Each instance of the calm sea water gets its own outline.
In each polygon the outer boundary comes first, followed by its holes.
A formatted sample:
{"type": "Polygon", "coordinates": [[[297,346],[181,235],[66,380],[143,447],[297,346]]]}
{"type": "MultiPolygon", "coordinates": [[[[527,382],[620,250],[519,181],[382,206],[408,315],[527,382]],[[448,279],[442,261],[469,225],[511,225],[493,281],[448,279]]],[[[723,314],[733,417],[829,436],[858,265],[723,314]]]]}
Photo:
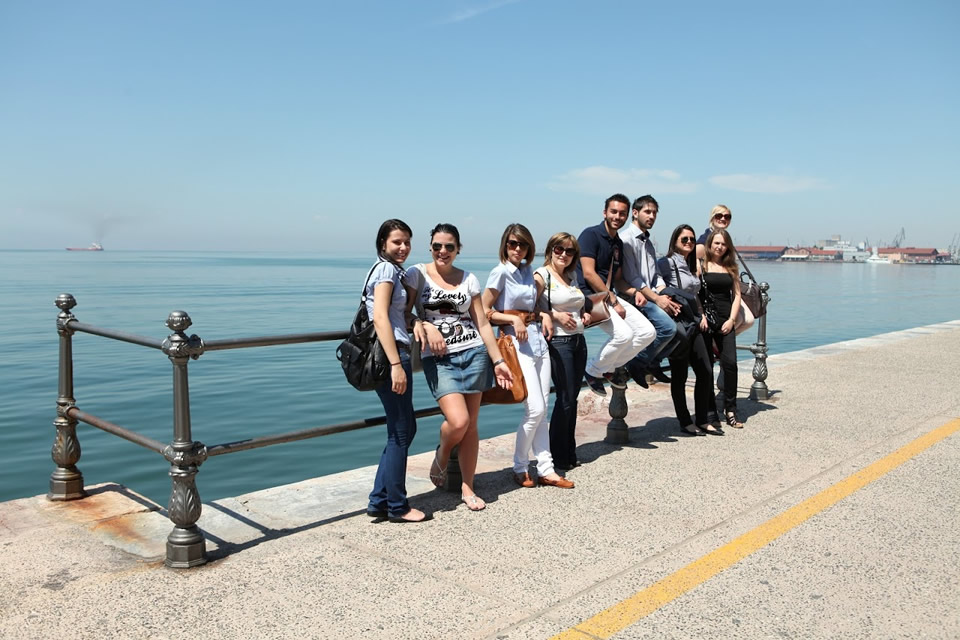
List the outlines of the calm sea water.
{"type": "MultiPolygon", "coordinates": [[[[79,300],[73,314],[82,322],[162,339],[171,332],[163,325],[171,309],[187,310],[194,323],[188,332],[212,339],[346,329],[357,306],[359,290],[372,258],[332,258],[314,254],[239,253],[0,251],[0,293],[4,301],[0,331],[0,398],[1,500],[45,493],[53,464],[49,455],[54,435],[58,348],[55,297],[67,291],[79,300]]],[[[752,262],[755,276],[772,284],[767,340],[772,354],[960,318],[960,268],[949,266],[838,264],[789,264],[752,262]]],[[[334,355],[334,342],[207,353],[189,365],[193,436],[207,445],[383,414],[376,394],[356,392],[345,382],[334,355]]],[[[75,395],[80,409],[165,442],[172,440],[172,379],[170,361],[159,351],[84,334],[74,335],[75,395]]],[[[197,479],[202,498],[209,500],[377,463],[385,435],[381,427],[218,457],[205,462],[197,479]]],[[[87,484],[111,481],[123,483],[164,505],[169,493],[168,465],[160,456],[81,423],[78,432],[83,452],[79,465],[87,484]]],[[[482,438],[512,432],[521,418],[522,407],[486,407],[480,416],[482,438]]],[[[429,451],[436,446],[439,417],[420,421],[412,452],[429,451]]],[[[484,282],[494,257],[458,260],[484,282]]],[[[428,407],[434,404],[420,375],[415,373],[415,406],[428,407]]],[[[604,335],[594,329],[588,342],[593,348],[604,335]]],[[[753,341],[753,333],[741,336],[741,343],[753,341]]]]}

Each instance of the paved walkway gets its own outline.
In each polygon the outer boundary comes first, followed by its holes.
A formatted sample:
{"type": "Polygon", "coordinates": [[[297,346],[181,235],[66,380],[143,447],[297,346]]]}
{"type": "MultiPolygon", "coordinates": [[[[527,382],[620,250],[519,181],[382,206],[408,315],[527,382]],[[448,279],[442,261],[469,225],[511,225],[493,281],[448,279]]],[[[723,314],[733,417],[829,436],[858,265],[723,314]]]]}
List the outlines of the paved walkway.
{"type": "MultiPolygon", "coordinates": [[[[415,505],[434,514],[431,523],[404,526],[373,522],[362,513],[373,469],[361,469],[206,504],[200,524],[209,535],[211,564],[180,572],[163,567],[164,540],[171,526],[158,506],[120,486],[102,485],[83,501],[51,504],[39,496],[0,504],[0,637],[247,638],[730,638],[779,637],[794,638],[959,637],[960,633],[960,434],[960,321],[770,358],[771,402],[740,401],[747,428],[719,437],[679,438],[666,385],[628,390],[630,445],[616,446],[602,443],[607,416],[602,405],[581,420],[579,456],[585,464],[567,475],[578,483],[575,490],[517,488],[508,475],[513,441],[508,435],[483,442],[477,490],[490,504],[484,513],[470,513],[453,495],[435,491],[425,478],[429,455],[411,459],[409,488],[415,505]]],[[[740,389],[745,395],[751,379],[744,366],[740,389]]]]}

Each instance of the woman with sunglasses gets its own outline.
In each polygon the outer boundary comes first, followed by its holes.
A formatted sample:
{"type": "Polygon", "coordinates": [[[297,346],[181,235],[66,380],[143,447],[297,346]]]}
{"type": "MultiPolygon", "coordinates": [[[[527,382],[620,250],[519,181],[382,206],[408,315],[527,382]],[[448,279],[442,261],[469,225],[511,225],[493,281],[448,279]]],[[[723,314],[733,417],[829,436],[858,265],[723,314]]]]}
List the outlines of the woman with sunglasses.
{"type": "Polygon", "coordinates": [[[550,389],[551,364],[546,340],[552,333],[552,321],[548,315],[537,310],[539,291],[530,263],[535,254],[535,244],[529,231],[524,225],[515,223],[507,226],[502,235],[499,253],[500,263],[490,272],[482,298],[484,308],[487,318],[513,339],[527,389],[524,419],[518,427],[514,454],[513,477],[516,483],[524,488],[537,486],[528,473],[531,450],[537,462],[537,483],[567,489],[574,487],[574,483],[558,475],[554,469],[546,414],[550,389]]]}
{"type": "Polygon", "coordinates": [[[405,486],[408,449],[416,433],[416,422],[413,405],[410,354],[410,340],[405,319],[407,304],[407,293],[402,284],[402,265],[410,252],[412,232],[407,224],[397,218],[382,222],[376,238],[378,261],[371,269],[364,291],[368,315],[373,318],[375,332],[391,365],[390,379],[384,382],[375,390],[383,405],[387,421],[387,443],[382,453],[366,512],[372,517],[389,519],[394,522],[422,522],[426,517],[423,512],[409,506],[405,486]]]}
{"type": "Polygon", "coordinates": [[[548,344],[552,377],[556,398],[549,425],[549,441],[555,469],[568,471],[580,465],[577,459],[575,434],[579,393],[584,376],[587,359],[587,347],[584,335],[584,323],[590,323],[590,314],[584,310],[587,299],[577,285],[576,268],[580,255],[579,244],[575,236],[561,231],[550,238],[546,247],[544,264],[533,273],[539,295],[539,304],[553,320],[553,332],[548,344]]]}
{"type": "Polygon", "coordinates": [[[735,428],[743,427],[736,414],[737,371],[736,341],[734,329],[736,316],[741,302],[737,263],[734,257],[735,249],[727,230],[718,229],[710,233],[706,238],[705,251],[706,260],[701,262],[701,271],[705,288],[704,295],[710,297],[715,303],[720,322],[720,327],[708,327],[708,339],[712,339],[718,349],[723,385],[722,394],[725,420],[728,426],[735,428]]]}
{"type": "Polygon", "coordinates": [[[682,223],[672,232],[669,248],[665,256],[659,259],[657,264],[660,275],[669,285],[693,295],[696,312],[696,326],[688,343],[670,354],[669,358],[671,377],[671,395],[682,433],[693,436],[702,435],[723,435],[723,431],[718,427],[715,407],[713,401],[712,366],[704,337],[708,327],[698,296],[701,285],[695,255],[695,232],[691,226],[682,223]],[[695,372],[694,401],[696,422],[691,417],[686,403],[685,387],[690,366],[695,372]]]}
{"type": "MultiPolygon", "coordinates": [[[[702,261],[705,257],[706,237],[714,230],[728,230],[732,220],[732,214],[729,208],[721,203],[711,209],[709,226],[697,240],[697,259],[702,261]]],[[[736,319],[735,334],[738,335],[749,329],[754,325],[755,317],[746,304],[741,302],[740,308],[736,319]]],[[[734,261],[736,264],[736,258],[734,254],[734,261]]]]}
{"type": "Polygon", "coordinates": [[[511,388],[513,381],[511,372],[504,362],[482,307],[479,282],[475,275],[452,265],[461,248],[459,232],[453,224],[440,223],[431,232],[432,263],[416,265],[407,270],[405,285],[417,307],[419,318],[414,323],[414,335],[422,346],[422,366],[427,383],[445,418],[441,426],[440,440],[430,472],[431,481],[439,488],[445,484],[447,467],[452,449],[459,445],[459,463],[462,475],[461,498],[471,511],[481,511],[486,503],[475,494],[473,485],[479,449],[478,420],[482,392],[497,383],[503,388],[511,388]]]}

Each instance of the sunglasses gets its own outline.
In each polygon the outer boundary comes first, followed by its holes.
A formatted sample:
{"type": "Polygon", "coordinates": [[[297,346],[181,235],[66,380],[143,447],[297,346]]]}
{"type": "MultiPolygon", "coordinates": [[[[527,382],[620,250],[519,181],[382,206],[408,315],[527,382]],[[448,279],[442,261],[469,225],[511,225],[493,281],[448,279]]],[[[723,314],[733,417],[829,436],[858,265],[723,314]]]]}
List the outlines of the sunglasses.
{"type": "Polygon", "coordinates": [[[733,217],[732,216],[731,214],[721,214],[719,213],[714,215],[714,219],[717,220],[729,220],[733,217]]]}
{"type": "Polygon", "coordinates": [[[457,248],[456,244],[450,243],[438,243],[434,242],[431,246],[433,252],[438,252],[444,249],[449,253],[455,252],[457,248]]]}
{"type": "Polygon", "coordinates": [[[517,248],[526,249],[530,246],[527,242],[515,240],[507,240],[506,244],[509,249],[515,249],[517,248]]]}
{"type": "Polygon", "coordinates": [[[552,250],[555,255],[559,256],[565,254],[569,257],[573,257],[577,251],[573,248],[565,248],[561,246],[555,245],[552,250]]]}
{"type": "Polygon", "coordinates": [[[692,237],[680,237],[678,239],[680,243],[685,245],[694,243],[695,239],[692,237]]]}

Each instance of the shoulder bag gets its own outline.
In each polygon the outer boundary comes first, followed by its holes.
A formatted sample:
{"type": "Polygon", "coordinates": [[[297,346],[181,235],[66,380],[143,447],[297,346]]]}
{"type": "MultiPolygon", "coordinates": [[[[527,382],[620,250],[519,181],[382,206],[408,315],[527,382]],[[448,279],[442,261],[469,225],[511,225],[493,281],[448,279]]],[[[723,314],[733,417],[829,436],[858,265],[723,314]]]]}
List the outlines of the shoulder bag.
{"type": "Polygon", "coordinates": [[[714,296],[708,289],[704,279],[705,265],[701,259],[699,276],[701,283],[700,294],[700,298],[704,312],[704,316],[707,320],[708,328],[711,332],[718,332],[724,321],[720,315],[717,302],[714,296]]]}
{"type": "Polygon", "coordinates": [[[612,255],[606,283],[607,291],[602,293],[593,293],[586,296],[588,302],[586,306],[590,316],[590,323],[584,325],[586,329],[610,320],[611,306],[609,302],[610,288],[614,263],[614,257],[612,255]]]}
{"type": "Polygon", "coordinates": [[[483,392],[482,397],[482,404],[513,404],[525,402],[527,395],[527,387],[522,372],[517,352],[511,337],[501,330],[497,342],[502,357],[512,374],[514,383],[510,389],[504,389],[495,383],[493,387],[483,392]]]}
{"type": "Polygon", "coordinates": [[[749,309],[756,319],[766,314],[766,302],[763,297],[762,293],[756,280],[739,251],[734,248],[737,256],[746,272],[741,272],[740,277],[741,300],[749,309]],[[746,275],[748,279],[744,279],[746,275]]]}
{"type": "Polygon", "coordinates": [[[362,391],[373,390],[390,377],[390,364],[376,333],[374,325],[368,315],[366,303],[366,287],[376,265],[368,274],[363,287],[360,305],[350,328],[348,337],[337,347],[336,356],[340,362],[347,381],[356,389],[362,391]]]}

